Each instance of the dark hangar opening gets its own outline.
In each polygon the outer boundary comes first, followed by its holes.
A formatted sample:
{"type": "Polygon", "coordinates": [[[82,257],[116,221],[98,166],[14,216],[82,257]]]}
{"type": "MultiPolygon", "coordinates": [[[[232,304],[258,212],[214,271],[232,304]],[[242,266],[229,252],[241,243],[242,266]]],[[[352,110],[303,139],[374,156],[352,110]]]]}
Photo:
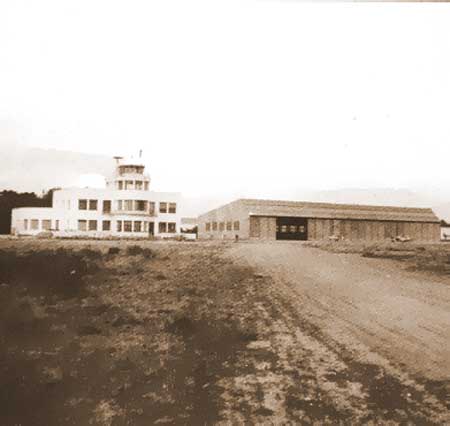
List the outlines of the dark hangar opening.
{"type": "Polygon", "coordinates": [[[276,220],[276,240],[307,240],[307,219],[303,218],[293,217],[278,217],[276,220]]]}

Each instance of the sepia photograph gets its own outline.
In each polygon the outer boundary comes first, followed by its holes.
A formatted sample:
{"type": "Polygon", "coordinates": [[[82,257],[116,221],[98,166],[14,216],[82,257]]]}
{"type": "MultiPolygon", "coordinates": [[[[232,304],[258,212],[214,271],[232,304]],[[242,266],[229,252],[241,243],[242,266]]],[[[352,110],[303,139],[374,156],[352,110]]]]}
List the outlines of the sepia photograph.
{"type": "Polygon", "coordinates": [[[450,425],[450,4],[445,1],[237,0],[0,0],[0,426],[331,425],[450,425]]]}

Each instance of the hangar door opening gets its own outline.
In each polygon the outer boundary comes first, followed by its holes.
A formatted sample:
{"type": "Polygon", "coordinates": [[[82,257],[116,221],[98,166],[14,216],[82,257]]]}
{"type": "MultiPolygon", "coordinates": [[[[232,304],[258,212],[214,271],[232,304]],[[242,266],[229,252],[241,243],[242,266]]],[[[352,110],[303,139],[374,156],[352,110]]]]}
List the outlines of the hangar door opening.
{"type": "Polygon", "coordinates": [[[276,219],[276,240],[307,240],[307,218],[287,217],[280,217],[276,219]]]}

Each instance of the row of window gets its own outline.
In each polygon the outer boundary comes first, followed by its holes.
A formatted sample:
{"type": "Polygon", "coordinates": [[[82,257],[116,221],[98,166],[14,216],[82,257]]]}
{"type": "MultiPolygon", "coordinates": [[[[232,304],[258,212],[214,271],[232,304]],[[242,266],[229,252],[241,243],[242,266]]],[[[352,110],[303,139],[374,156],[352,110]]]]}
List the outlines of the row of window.
{"type": "Polygon", "coordinates": [[[142,174],[144,171],[144,166],[136,165],[121,165],[123,166],[119,166],[119,173],[122,174],[127,174],[131,173],[142,174]]]}
{"type": "MultiPolygon", "coordinates": [[[[118,211],[133,211],[144,212],[148,211],[150,215],[154,215],[156,203],[143,200],[116,200],[116,207],[118,211]]],[[[78,210],[98,210],[98,200],[92,199],[78,199],[78,210]]],[[[159,202],[159,213],[167,213],[176,214],[177,206],[175,202],[159,202]]],[[[103,213],[111,213],[111,200],[103,200],[103,213]]]]}
{"type": "MultiPolygon", "coordinates": [[[[45,219],[41,220],[41,228],[39,228],[39,224],[40,220],[39,219],[35,219],[27,220],[29,219],[24,219],[24,229],[27,230],[29,229],[34,230],[39,230],[39,229],[43,230],[48,231],[52,230],[52,221],[50,220],[45,219]]],[[[55,230],[59,230],[59,220],[55,220],[55,230]]]]}
{"type": "Polygon", "coordinates": [[[208,222],[205,224],[205,228],[206,232],[211,231],[226,231],[224,230],[230,231],[234,230],[235,231],[239,231],[240,227],[240,225],[239,221],[228,221],[226,222],[208,222]]]}
{"type": "MultiPolygon", "coordinates": [[[[149,222],[143,221],[118,220],[116,223],[116,232],[142,232],[149,233],[149,222]]],[[[78,220],[78,231],[98,231],[98,220],[78,220]]],[[[159,222],[158,227],[159,233],[176,233],[176,222],[159,222]]],[[[111,220],[102,220],[102,231],[111,231],[111,220]]],[[[153,232],[153,228],[151,228],[152,234],[153,232]]],[[[150,224],[153,226],[153,223],[150,224]]]]}
{"type": "Polygon", "coordinates": [[[116,186],[118,190],[143,190],[148,191],[149,187],[149,182],[147,181],[135,180],[120,180],[116,182],[116,186]]]}
{"type": "MultiPolygon", "coordinates": [[[[116,223],[116,228],[117,232],[142,232],[149,233],[149,222],[143,221],[136,221],[118,220],[116,223]]],[[[52,225],[52,221],[44,219],[43,220],[35,219],[24,219],[24,230],[41,230],[48,231],[52,230],[59,231],[59,220],[55,220],[55,226],[53,230],[52,225]],[[41,223],[41,227],[39,227],[40,221],[41,223]]],[[[100,226],[98,222],[101,222],[101,231],[111,231],[111,220],[105,220],[100,221],[94,220],[86,220],[80,219],[78,222],[78,231],[98,231],[100,226]]],[[[159,222],[158,227],[159,233],[176,233],[176,222],[159,222]]],[[[150,228],[152,234],[153,232],[153,223],[150,223],[150,228]]]]}

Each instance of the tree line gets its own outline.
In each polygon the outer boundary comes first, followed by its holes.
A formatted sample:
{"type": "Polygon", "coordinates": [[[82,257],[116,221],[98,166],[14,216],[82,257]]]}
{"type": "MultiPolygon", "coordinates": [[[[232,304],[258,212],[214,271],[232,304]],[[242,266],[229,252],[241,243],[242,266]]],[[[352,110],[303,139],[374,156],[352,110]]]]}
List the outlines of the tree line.
{"type": "Polygon", "coordinates": [[[54,189],[51,189],[40,196],[33,192],[27,192],[21,193],[11,190],[4,190],[0,192],[0,234],[9,234],[11,227],[11,212],[13,208],[24,207],[52,207],[52,196],[54,189]]]}

